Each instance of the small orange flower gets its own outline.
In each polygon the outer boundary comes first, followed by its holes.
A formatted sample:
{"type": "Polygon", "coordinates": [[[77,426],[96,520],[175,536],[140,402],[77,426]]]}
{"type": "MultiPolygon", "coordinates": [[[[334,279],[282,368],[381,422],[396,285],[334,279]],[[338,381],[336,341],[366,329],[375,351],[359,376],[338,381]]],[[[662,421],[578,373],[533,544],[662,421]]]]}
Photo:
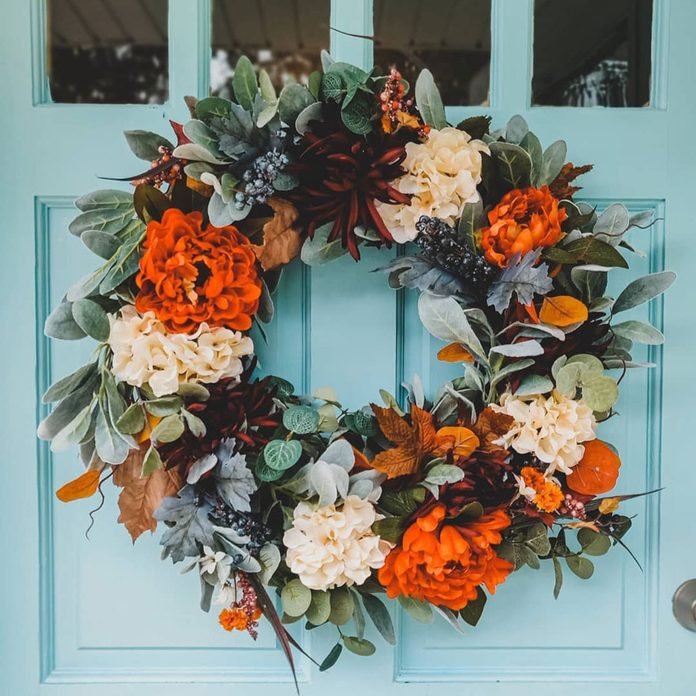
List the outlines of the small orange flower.
{"type": "Polygon", "coordinates": [[[542,473],[532,467],[523,467],[520,473],[527,487],[534,489],[535,493],[533,500],[534,505],[542,512],[554,512],[560,507],[564,500],[564,496],[559,485],[552,481],[546,479],[542,473]]]}
{"type": "Polygon", "coordinates": [[[566,211],[559,207],[559,203],[551,193],[548,186],[537,188],[516,189],[505,194],[497,206],[488,213],[490,227],[483,230],[481,243],[485,257],[489,262],[503,268],[509,264],[511,258],[516,254],[524,255],[540,247],[551,247],[562,237],[561,224],[567,217],[566,211]]]}
{"type": "Polygon", "coordinates": [[[478,587],[484,584],[491,593],[495,593],[495,587],[505,581],[514,566],[497,555],[493,546],[502,542],[501,531],[510,525],[510,519],[506,513],[500,510],[485,514],[475,521],[459,525],[443,523],[446,513],[445,505],[438,503],[428,514],[416,520],[405,532],[401,545],[392,550],[378,574],[379,581],[386,589],[387,595],[391,598],[404,595],[457,611],[478,596],[478,587]]]}
{"type": "Polygon", "coordinates": [[[174,333],[194,333],[203,321],[213,328],[222,326],[239,331],[250,330],[253,314],[257,311],[261,294],[261,283],[255,266],[256,258],[248,239],[234,227],[218,228],[209,225],[203,229],[203,215],[197,212],[186,214],[176,209],[167,209],[160,222],[154,220],[149,223],[136,283],[140,290],[134,303],[140,314],[150,310],[174,333]]]}
{"type": "Polygon", "coordinates": [[[467,459],[476,449],[480,443],[478,438],[469,428],[458,426],[447,426],[439,429],[436,434],[436,440],[437,446],[434,453],[440,456],[446,456],[450,451],[456,459],[467,459]]]}
{"type": "Polygon", "coordinates": [[[249,618],[246,612],[238,606],[230,609],[226,608],[221,611],[219,615],[219,622],[223,629],[227,631],[238,630],[242,631],[247,629],[249,622],[249,618]]]}

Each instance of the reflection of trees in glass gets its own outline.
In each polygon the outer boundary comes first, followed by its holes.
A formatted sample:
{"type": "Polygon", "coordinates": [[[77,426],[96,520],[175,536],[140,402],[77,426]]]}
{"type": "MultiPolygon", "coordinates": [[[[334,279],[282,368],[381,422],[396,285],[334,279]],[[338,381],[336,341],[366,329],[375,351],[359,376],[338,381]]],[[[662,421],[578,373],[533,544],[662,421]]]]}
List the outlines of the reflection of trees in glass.
{"type": "Polygon", "coordinates": [[[51,51],[51,66],[49,79],[52,101],[59,103],[164,103],[168,94],[168,59],[166,46],[143,46],[122,45],[85,47],[54,46],[51,51]]]}
{"type": "Polygon", "coordinates": [[[628,106],[627,94],[628,76],[628,62],[621,60],[604,60],[598,64],[595,69],[587,74],[579,76],[570,82],[564,93],[564,101],[567,105],[584,107],[597,106],[623,107],[628,106]]]}

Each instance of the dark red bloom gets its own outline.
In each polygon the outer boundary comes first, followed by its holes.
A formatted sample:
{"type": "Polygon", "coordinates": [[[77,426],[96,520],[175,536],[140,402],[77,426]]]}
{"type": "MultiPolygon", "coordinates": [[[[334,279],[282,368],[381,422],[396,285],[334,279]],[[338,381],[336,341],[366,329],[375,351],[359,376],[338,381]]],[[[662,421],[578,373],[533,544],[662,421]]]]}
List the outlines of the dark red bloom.
{"type": "Polygon", "coordinates": [[[199,438],[192,434],[188,428],[180,438],[171,443],[158,445],[158,450],[167,468],[179,466],[184,474],[193,462],[214,451],[223,439],[235,438],[238,451],[247,452],[260,449],[270,440],[274,431],[281,423],[281,414],[277,413],[273,398],[276,391],[268,378],[251,382],[244,379],[240,382],[228,379],[206,386],[210,394],[208,401],[188,403],[185,408],[203,421],[206,427],[206,434],[199,438]]]}
{"type": "Polygon", "coordinates": [[[286,169],[300,180],[299,186],[287,195],[297,206],[310,238],[318,227],[328,222],[333,222],[329,242],[340,238],[355,260],[359,259],[358,241],[354,231],[357,224],[376,231],[381,241],[388,246],[393,242],[392,236],[376,209],[375,200],[393,204],[409,202],[409,197],[393,188],[389,183],[403,174],[401,164],[405,157],[405,143],[417,137],[415,131],[404,129],[390,136],[376,130],[366,136],[356,135],[344,127],[336,109],[329,105],[324,107],[324,120],[311,122],[312,130],[304,133],[295,151],[295,162],[286,169]]]}

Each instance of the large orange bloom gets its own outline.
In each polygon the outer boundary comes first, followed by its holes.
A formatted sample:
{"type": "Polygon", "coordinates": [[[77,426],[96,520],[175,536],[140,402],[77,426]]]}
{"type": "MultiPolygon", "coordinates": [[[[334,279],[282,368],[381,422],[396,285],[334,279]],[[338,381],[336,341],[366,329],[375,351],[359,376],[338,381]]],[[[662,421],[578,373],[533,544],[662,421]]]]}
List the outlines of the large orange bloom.
{"type": "Polygon", "coordinates": [[[459,525],[443,523],[446,512],[445,505],[439,503],[426,515],[418,519],[405,532],[401,545],[392,550],[378,574],[379,582],[385,586],[387,595],[392,598],[402,595],[408,596],[456,611],[465,607],[467,603],[477,597],[477,588],[483,583],[491,593],[495,593],[496,586],[504,582],[513,568],[512,564],[498,556],[492,547],[502,541],[500,531],[510,526],[510,519],[505,512],[498,510],[484,515],[475,521],[459,525]]]}
{"type": "Polygon", "coordinates": [[[484,229],[481,242],[485,257],[489,262],[503,268],[507,266],[512,256],[516,254],[524,255],[540,247],[548,247],[553,245],[561,238],[561,224],[567,217],[566,211],[559,207],[559,202],[551,193],[548,186],[537,188],[516,189],[505,194],[498,205],[488,213],[490,227],[484,229]]]}
{"type": "Polygon", "coordinates": [[[213,328],[222,326],[245,332],[251,327],[252,315],[257,311],[261,294],[261,284],[255,266],[256,257],[247,238],[234,227],[217,228],[210,225],[203,229],[203,215],[197,212],[186,214],[176,209],[167,209],[160,222],[152,221],[148,224],[144,249],[136,282],[140,290],[134,303],[141,314],[151,309],[170,331],[177,333],[194,333],[203,321],[213,328]]]}

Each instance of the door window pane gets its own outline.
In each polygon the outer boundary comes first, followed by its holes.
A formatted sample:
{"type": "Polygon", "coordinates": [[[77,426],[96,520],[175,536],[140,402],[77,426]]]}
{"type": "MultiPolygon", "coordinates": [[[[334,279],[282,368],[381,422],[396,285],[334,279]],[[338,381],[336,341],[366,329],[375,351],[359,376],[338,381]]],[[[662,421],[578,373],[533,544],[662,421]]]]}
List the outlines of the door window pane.
{"type": "Polygon", "coordinates": [[[47,74],[52,101],[58,103],[164,103],[168,94],[168,0],[47,0],[48,29],[47,74]]]}
{"type": "Polygon", "coordinates": [[[234,66],[239,56],[246,55],[258,68],[263,68],[268,72],[275,87],[279,89],[290,79],[306,84],[310,73],[320,69],[320,49],[329,49],[329,30],[330,0],[213,0],[212,57],[210,76],[211,94],[229,97],[234,66]]]}
{"type": "Polygon", "coordinates": [[[541,105],[632,107],[649,105],[650,95],[652,16],[653,0],[535,0],[533,103],[541,105]]]}
{"type": "Polygon", "coordinates": [[[472,105],[487,104],[490,78],[491,26],[491,0],[378,0],[374,1],[375,64],[385,70],[395,66],[412,85],[421,69],[429,68],[434,76],[446,105],[472,105]]]}

